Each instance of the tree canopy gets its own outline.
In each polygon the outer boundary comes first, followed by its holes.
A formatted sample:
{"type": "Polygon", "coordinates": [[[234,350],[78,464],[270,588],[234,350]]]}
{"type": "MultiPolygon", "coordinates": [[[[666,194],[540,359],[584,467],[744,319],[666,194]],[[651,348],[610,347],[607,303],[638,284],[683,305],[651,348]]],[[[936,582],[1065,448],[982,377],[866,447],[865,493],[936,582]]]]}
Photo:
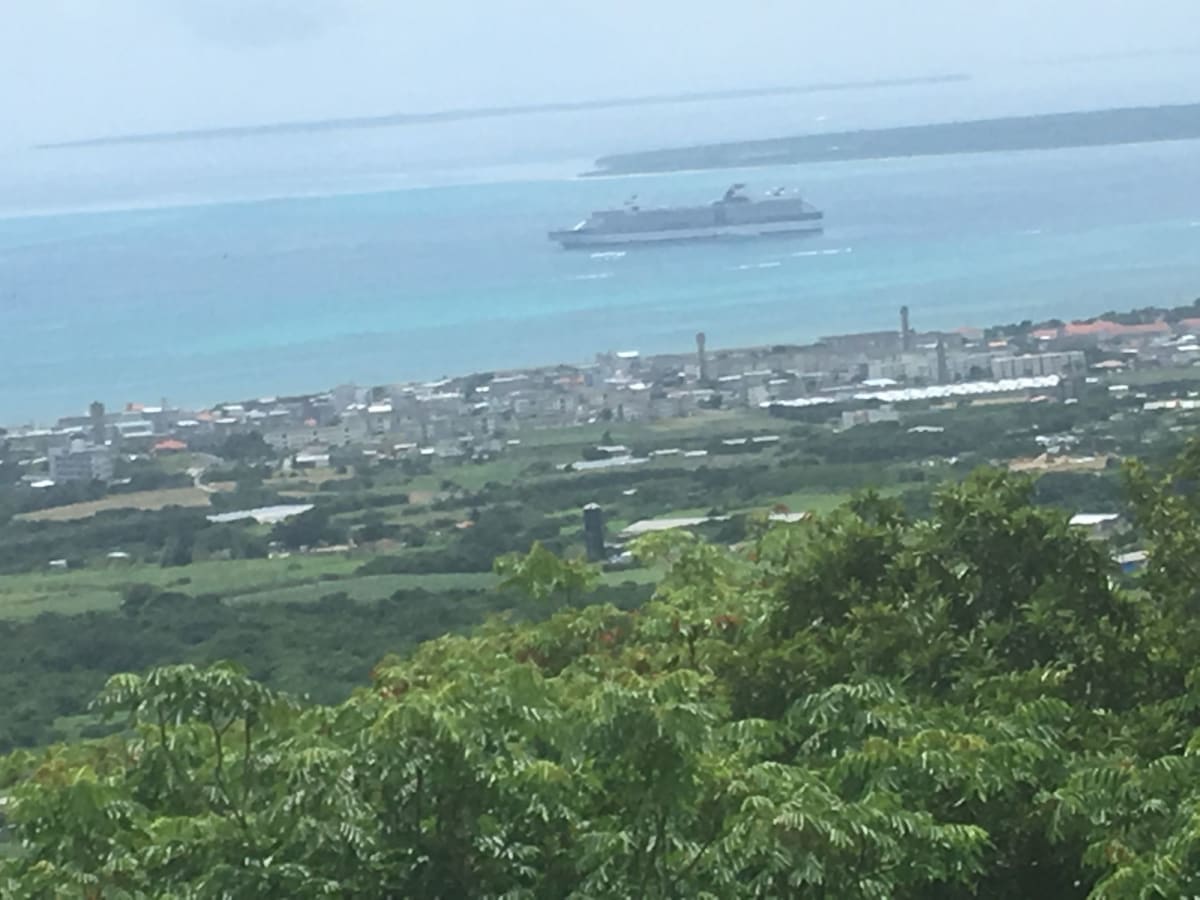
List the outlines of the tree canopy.
{"type": "Polygon", "coordinates": [[[557,562],[542,548],[498,564],[512,585],[562,609],[537,624],[494,620],[469,636],[444,637],[378,663],[368,684],[340,706],[310,706],[268,689],[230,663],[204,668],[180,665],[111,678],[96,705],[127,728],[112,738],[10,756],[0,770],[9,824],[22,849],[0,865],[0,895],[112,897],[761,898],[1170,898],[1200,894],[1200,721],[1194,696],[1200,640],[1194,548],[1200,538],[1200,443],[1161,471],[1134,464],[1126,472],[1133,516],[1150,554],[1145,571],[1132,579],[1119,573],[1107,545],[1070,526],[1065,511],[1034,505],[1030,480],[987,469],[939,492],[926,519],[912,519],[898,502],[867,493],[833,514],[800,524],[749,523],[747,540],[730,550],[678,532],[649,535],[635,549],[664,572],[653,600],[637,610],[565,604],[565,596],[589,583],[586,568],[557,562]]]}

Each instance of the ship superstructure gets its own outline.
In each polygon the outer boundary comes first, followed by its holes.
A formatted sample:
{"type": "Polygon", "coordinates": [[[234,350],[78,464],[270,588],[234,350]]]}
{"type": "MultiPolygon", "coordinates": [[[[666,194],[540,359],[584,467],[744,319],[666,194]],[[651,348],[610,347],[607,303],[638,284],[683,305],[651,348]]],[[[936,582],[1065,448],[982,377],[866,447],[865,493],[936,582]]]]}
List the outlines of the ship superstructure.
{"type": "Polygon", "coordinates": [[[641,207],[635,195],[621,208],[593,212],[590,217],[571,228],[551,231],[549,237],[567,249],[605,247],[644,243],[812,235],[823,231],[823,213],[792,190],[777,188],[760,197],[750,197],[744,184],[735,184],[719,199],[707,205],[649,208],[641,207]]]}

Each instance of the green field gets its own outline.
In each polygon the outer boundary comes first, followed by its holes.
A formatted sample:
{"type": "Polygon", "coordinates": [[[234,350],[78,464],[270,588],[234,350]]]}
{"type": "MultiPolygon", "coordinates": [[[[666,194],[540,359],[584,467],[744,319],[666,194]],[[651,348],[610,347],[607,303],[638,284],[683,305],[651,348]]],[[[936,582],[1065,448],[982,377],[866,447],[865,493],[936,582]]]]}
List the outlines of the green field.
{"type": "Polygon", "coordinates": [[[264,591],[277,591],[309,585],[321,578],[336,578],[352,574],[362,561],[341,556],[322,555],[318,556],[200,562],[181,568],[166,568],[150,565],[117,565],[102,569],[89,569],[65,572],[42,572],[0,576],[0,618],[26,618],[49,612],[75,614],[92,610],[116,609],[120,604],[123,587],[135,583],[146,583],[161,589],[176,590],[194,595],[215,594],[229,599],[242,598],[264,591]]]}
{"type": "Polygon", "coordinates": [[[613,443],[629,445],[641,441],[664,437],[701,437],[728,436],[762,430],[772,430],[779,424],[765,413],[757,410],[715,410],[688,417],[664,419],[652,422],[609,422],[563,428],[552,428],[524,431],[514,436],[522,442],[517,449],[546,448],[558,446],[570,446],[579,447],[604,443],[607,437],[613,443]]]}
{"type": "MultiPolygon", "coordinates": [[[[806,512],[818,515],[829,513],[849,500],[854,495],[847,493],[820,493],[801,491],[781,496],[775,503],[786,507],[792,513],[806,512]]],[[[879,492],[885,494],[896,492],[884,490],[879,492]]]]}
{"type": "MultiPolygon", "coordinates": [[[[0,619],[26,619],[45,613],[71,614],[119,609],[126,585],[140,583],[192,595],[215,594],[232,604],[261,603],[314,602],[330,594],[344,593],[356,601],[371,602],[387,598],[397,591],[420,589],[434,592],[495,587],[499,579],[488,572],[375,575],[354,575],[363,560],[341,556],[294,557],[270,560],[242,560],[196,563],[184,568],[166,569],[150,565],[128,566],[106,570],[0,576],[0,619]]],[[[641,569],[604,574],[603,583],[616,585],[627,581],[642,584],[651,582],[656,575],[652,571],[641,569]]]]}

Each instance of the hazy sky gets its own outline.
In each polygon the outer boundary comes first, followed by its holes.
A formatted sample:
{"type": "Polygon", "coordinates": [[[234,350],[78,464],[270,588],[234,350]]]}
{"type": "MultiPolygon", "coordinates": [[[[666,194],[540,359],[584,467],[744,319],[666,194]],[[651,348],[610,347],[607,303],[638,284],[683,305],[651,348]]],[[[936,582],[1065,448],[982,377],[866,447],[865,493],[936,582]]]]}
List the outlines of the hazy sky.
{"type": "Polygon", "coordinates": [[[909,0],[583,0],[70,0],[4,0],[0,37],[0,127],[8,140],[33,141],[114,133],[512,102],[568,99],[697,88],[718,88],[961,71],[1053,56],[1176,47],[1196,41],[1196,0],[909,0]]]}

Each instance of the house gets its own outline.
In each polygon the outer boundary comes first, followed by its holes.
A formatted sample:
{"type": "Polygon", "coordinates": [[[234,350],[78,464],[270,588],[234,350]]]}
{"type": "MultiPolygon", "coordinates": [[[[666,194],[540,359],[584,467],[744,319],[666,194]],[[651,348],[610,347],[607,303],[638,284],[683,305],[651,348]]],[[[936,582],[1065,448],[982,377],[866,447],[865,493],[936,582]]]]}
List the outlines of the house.
{"type": "Polygon", "coordinates": [[[1078,513],[1071,517],[1070,526],[1081,528],[1088,532],[1088,536],[1094,539],[1104,539],[1112,536],[1119,528],[1121,521],[1121,516],[1116,513],[1078,513]]]}
{"type": "Polygon", "coordinates": [[[1123,573],[1128,574],[1139,570],[1144,567],[1148,558],[1147,552],[1143,550],[1138,550],[1119,554],[1114,558],[1123,573]]]}
{"type": "Polygon", "coordinates": [[[112,426],[120,442],[135,442],[139,441],[146,442],[153,438],[155,433],[153,423],[145,418],[118,421],[112,426]]]}
{"type": "Polygon", "coordinates": [[[329,450],[320,446],[311,446],[293,456],[293,465],[297,468],[324,468],[329,467],[331,458],[329,450]]]}

